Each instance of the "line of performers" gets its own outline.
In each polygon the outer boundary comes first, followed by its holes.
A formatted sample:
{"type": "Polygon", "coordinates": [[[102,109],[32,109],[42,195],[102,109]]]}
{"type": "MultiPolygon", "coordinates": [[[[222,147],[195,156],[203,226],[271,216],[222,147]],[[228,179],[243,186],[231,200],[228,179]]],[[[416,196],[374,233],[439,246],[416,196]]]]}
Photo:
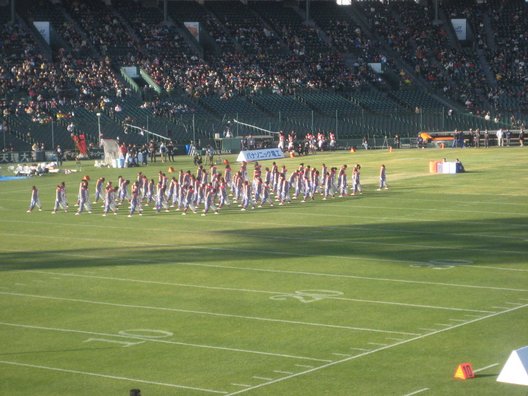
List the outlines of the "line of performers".
{"type": "MultiPolygon", "coordinates": [[[[279,167],[274,161],[271,167],[264,168],[256,161],[250,178],[247,165],[244,161],[237,172],[233,172],[230,164],[226,162],[224,170],[219,170],[216,165],[212,165],[207,169],[201,164],[195,172],[180,170],[178,174],[170,178],[162,170],[158,173],[156,181],[139,172],[134,182],[119,176],[116,185],[102,177],[96,181],[94,202],[89,201],[89,176],[85,176],[80,182],[77,203],[76,216],[84,212],[92,213],[92,204],[102,204],[104,217],[111,213],[116,215],[119,206],[128,203],[129,218],[135,214],[142,215],[144,207],[152,206],[156,212],[169,212],[171,208],[186,216],[189,211],[196,213],[202,208],[201,215],[205,216],[210,213],[218,214],[222,208],[236,204],[243,211],[265,206],[283,205],[295,200],[303,202],[314,199],[319,193],[324,201],[337,196],[343,197],[362,193],[360,163],[353,166],[350,185],[347,165],[328,168],[324,163],[320,170],[301,163],[296,170],[289,173],[285,166],[279,167]]],[[[52,214],[60,210],[68,211],[65,186],[64,182],[56,186],[55,202],[52,214]]],[[[387,189],[386,172],[383,164],[380,169],[378,190],[387,189]]],[[[29,213],[37,205],[41,208],[37,188],[33,187],[29,213]]]]}

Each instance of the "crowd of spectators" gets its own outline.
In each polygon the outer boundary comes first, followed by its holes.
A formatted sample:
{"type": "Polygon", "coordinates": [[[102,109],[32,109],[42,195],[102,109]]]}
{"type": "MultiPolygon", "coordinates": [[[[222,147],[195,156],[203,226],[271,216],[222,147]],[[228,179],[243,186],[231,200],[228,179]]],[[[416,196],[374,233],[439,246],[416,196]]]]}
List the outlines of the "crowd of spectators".
{"type": "MultiPolygon", "coordinates": [[[[116,72],[116,66],[141,66],[156,84],[168,94],[183,93],[194,99],[213,95],[225,99],[241,95],[254,95],[264,91],[285,95],[308,89],[328,89],[347,91],[374,84],[385,87],[383,79],[371,70],[367,63],[391,63],[384,45],[389,47],[425,81],[440,92],[478,114],[483,114],[487,103],[493,104],[497,113],[504,104],[503,97],[511,98],[524,110],[528,110],[528,83],[525,60],[528,55],[528,23],[525,18],[526,4],[521,1],[492,1],[494,7],[483,8],[470,2],[445,2],[446,17],[467,17],[476,36],[474,48],[455,45],[449,38],[449,26],[432,24],[433,11],[427,4],[411,1],[389,2],[366,2],[356,5],[370,22],[370,27],[380,40],[375,40],[346,16],[328,15],[324,21],[314,17],[315,23],[304,23],[300,16],[290,11],[285,19],[271,13],[249,13],[232,3],[227,9],[224,2],[203,7],[205,28],[223,52],[218,56],[203,57],[188,44],[181,34],[181,25],[163,24],[160,10],[145,12],[139,3],[120,9],[96,1],[62,0],[66,11],[72,16],[55,27],[69,47],[56,50],[53,59],[47,59],[39,50],[27,28],[19,24],[0,26],[0,96],[17,98],[2,107],[2,115],[28,116],[36,123],[67,120],[72,116],[69,107],[80,106],[92,112],[104,111],[114,115],[130,92],[116,72]],[[489,84],[475,55],[475,49],[484,50],[497,85],[489,84]],[[489,15],[496,45],[490,47],[484,24],[484,15],[489,15]],[[354,54],[354,62],[346,61],[345,54],[354,54]],[[94,49],[96,56],[86,56],[88,48],[94,49]]],[[[142,107],[156,116],[172,118],[197,111],[192,105],[155,96],[144,101],[142,107]]],[[[402,71],[402,81],[411,83],[408,75],[402,71]]]]}

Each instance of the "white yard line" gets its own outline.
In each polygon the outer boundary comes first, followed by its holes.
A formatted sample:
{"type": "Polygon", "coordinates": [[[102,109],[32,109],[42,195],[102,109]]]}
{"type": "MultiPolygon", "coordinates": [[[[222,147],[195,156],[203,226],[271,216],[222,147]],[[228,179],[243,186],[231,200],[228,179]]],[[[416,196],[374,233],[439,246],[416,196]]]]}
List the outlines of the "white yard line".
{"type": "Polygon", "coordinates": [[[412,396],[426,391],[430,389],[428,388],[423,388],[421,389],[420,389],[416,391],[403,395],[405,396],[412,396]]]}
{"type": "MultiPolygon", "coordinates": [[[[421,281],[401,279],[381,278],[369,277],[352,275],[302,271],[284,270],[246,267],[240,267],[224,265],[206,264],[182,262],[177,262],[173,265],[189,266],[246,271],[250,271],[302,275],[339,278],[380,281],[413,284],[419,284],[463,288],[506,291],[528,292],[528,289],[507,288],[490,286],[470,285],[450,283],[421,281]]],[[[270,251],[253,250],[243,249],[211,248],[206,248],[199,246],[187,246],[187,248],[193,248],[205,250],[245,252],[255,253],[270,254],[270,251]]],[[[156,263],[161,261],[142,259],[123,259],[128,262],[133,262],[156,263]]],[[[358,257],[336,256],[329,256],[326,255],[317,257],[325,257],[354,260],[362,260],[358,257]]],[[[105,258],[100,256],[77,255],[65,253],[63,255],[93,258],[105,258]]],[[[297,254],[293,254],[286,252],[276,252],[273,254],[290,255],[301,257],[306,257],[306,255],[297,254]]],[[[476,311],[479,312],[490,312],[488,311],[476,311]]]]}
{"type": "Polygon", "coordinates": [[[255,376],[251,377],[258,380],[269,381],[273,380],[272,378],[257,376],[255,376]]]}
{"type": "Polygon", "coordinates": [[[142,383],[152,385],[190,390],[219,394],[227,394],[227,392],[223,391],[188,386],[182,385],[165,383],[145,380],[112,375],[97,373],[75,370],[53,367],[31,364],[0,360],[0,364],[39,369],[61,372],[89,376],[125,381],[135,383],[142,383]]]}
{"type": "Polygon", "coordinates": [[[440,329],[433,332],[421,335],[396,343],[378,348],[353,356],[336,361],[311,369],[300,372],[284,377],[279,378],[269,382],[253,386],[252,388],[248,388],[243,391],[233,392],[228,395],[233,395],[240,394],[251,390],[260,388],[297,377],[308,374],[330,367],[367,356],[402,345],[416,341],[455,329],[474,323],[478,322],[528,307],[528,304],[525,305],[508,309],[504,311],[491,314],[466,322],[467,323],[456,324],[449,328],[440,329]]]}
{"type": "Polygon", "coordinates": [[[88,331],[72,329],[57,328],[32,325],[20,324],[4,322],[0,322],[0,326],[6,326],[38,330],[59,332],[75,334],[81,334],[108,337],[130,339],[136,339],[144,341],[188,347],[209,349],[251,354],[266,356],[314,361],[326,363],[333,361],[331,360],[286,354],[259,351],[227,347],[202,344],[190,343],[145,337],[134,335],[126,335],[88,331]]]}
{"type": "MultiPolygon", "coordinates": [[[[231,288],[179,283],[144,280],[106,276],[80,274],[60,272],[33,270],[25,270],[24,273],[32,273],[58,275],[69,277],[73,277],[104,280],[125,282],[162,285],[195,288],[213,290],[269,294],[267,295],[279,295],[291,293],[291,291],[271,291],[237,288],[231,288]]],[[[385,301],[359,299],[355,299],[343,297],[325,297],[325,299],[354,302],[376,304],[401,306],[415,308],[445,310],[471,312],[490,313],[493,311],[478,310],[450,307],[436,306],[385,301]]]]}
{"type": "Polygon", "coordinates": [[[498,366],[499,364],[500,363],[496,363],[489,365],[482,368],[480,368],[472,371],[475,373],[476,373],[487,370],[487,369],[498,366]]]}
{"type": "Polygon", "coordinates": [[[338,325],[310,322],[297,321],[280,319],[221,313],[173,308],[140,305],[113,303],[98,301],[50,296],[8,292],[0,292],[0,295],[6,295],[18,297],[72,302],[86,304],[109,306],[137,309],[156,310],[170,312],[188,313],[192,314],[208,316],[232,318],[247,320],[306,326],[325,328],[342,329],[347,330],[378,333],[397,334],[415,336],[419,334],[415,333],[387,330],[338,325]]]}

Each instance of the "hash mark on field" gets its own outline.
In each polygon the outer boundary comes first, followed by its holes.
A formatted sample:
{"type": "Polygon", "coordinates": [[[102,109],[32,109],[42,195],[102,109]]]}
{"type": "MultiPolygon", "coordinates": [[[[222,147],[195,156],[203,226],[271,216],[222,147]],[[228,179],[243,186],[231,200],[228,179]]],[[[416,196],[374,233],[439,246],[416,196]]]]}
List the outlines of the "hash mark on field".
{"type": "MultiPolygon", "coordinates": [[[[270,381],[274,379],[272,378],[258,376],[253,376],[254,380],[255,379],[266,381],[270,381]]],[[[313,367],[311,366],[306,366],[309,367],[313,367]]]]}
{"type": "Polygon", "coordinates": [[[419,328],[419,330],[430,331],[437,331],[437,329],[427,328],[419,328]]]}
{"type": "MultiPolygon", "coordinates": [[[[456,329],[475,323],[509,313],[517,311],[521,309],[528,308],[528,303],[522,306],[509,308],[508,310],[501,312],[497,312],[468,321],[464,323],[456,324],[452,325],[450,328],[446,328],[433,331],[429,333],[420,335],[400,342],[377,348],[360,354],[329,363],[284,377],[240,391],[229,394],[231,395],[240,394],[252,390],[260,388],[280,382],[308,374],[347,362],[354,360],[380,352],[417,341],[456,329]]],[[[425,389],[419,391],[429,390],[424,388],[425,389]]]]}
{"type": "Polygon", "coordinates": [[[372,345],[381,346],[385,346],[388,344],[384,343],[378,343],[370,342],[367,344],[372,345]]]}
{"type": "Polygon", "coordinates": [[[496,309],[505,310],[509,308],[506,307],[496,306],[492,306],[492,308],[496,309]]]}
{"type": "Polygon", "coordinates": [[[505,304],[511,305],[514,306],[518,306],[523,304],[521,303],[509,302],[505,302],[505,304]]]}
{"type": "Polygon", "coordinates": [[[453,325],[451,324],[439,323],[435,323],[436,326],[449,327],[453,325]]]}
{"type": "Polygon", "coordinates": [[[274,370],[273,372],[281,374],[286,374],[290,375],[295,373],[292,372],[279,370],[274,370]]]}
{"type": "Polygon", "coordinates": [[[430,389],[428,388],[424,388],[420,389],[416,391],[409,393],[403,396],[410,396],[415,395],[419,393],[425,392],[426,391],[430,389]]]}
{"type": "Polygon", "coordinates": [[[253,385],[243,384],[236,383],[232,383],[230,384],[235,386],[247,388],[252,386],[253,385]]]}
{"type": "Polygon", "coordinates": [[[397,342],[402,341],[405,339],[397,338],[387,337],[386,339],[394,341],[399,341],[397,342]]]}
{"type": "Polygon", "coordinates": [[[448,320],[456,322],[464,322],[467,320],[463,319],[457,319],[451,318],[448,320]]]}
{"type": "Polygon", "coordinates": [[[363,352],[369,351],[371,349],[359,348],[353,348],[355,347],[349,349],[354,350],[355,350],[363,352]]]}
{"type": "Polygon", "coordinates": [[[332,353],[332,355],[347,357],[351,356],[349,355],[351,354],[336,353],[332,353]]]}
{"type": "Polygon", "coordinates": [[[104,374],[59,368],[46,366],[22,363],[17,362],[5,361],[0,361],[0,364],[3,364],[31,368],[41,369],[66,373],[77,374],[96,377],[112,379],[113,380],[120,380],[129,382],[135,382],[168,387],[184,389],[207,392],[212,393],[222,394],[226,394],[228,392],[209,389],[192,387],[188,386],[151,381],[104,374]]]}
{"type": "Polygon", "coordinates": [[[309,365],[299,364],[295,364],[295,366],[303,368],[313,368],[313,366],[309,365]]]}
{"type": "Polygon", "coordinates": [[[472,371],[475,373],[487,370],[488,369],[499,365],[499,363],[495,363],[490,365],[489,365],[482,368],[480,368],[472,371]]]}

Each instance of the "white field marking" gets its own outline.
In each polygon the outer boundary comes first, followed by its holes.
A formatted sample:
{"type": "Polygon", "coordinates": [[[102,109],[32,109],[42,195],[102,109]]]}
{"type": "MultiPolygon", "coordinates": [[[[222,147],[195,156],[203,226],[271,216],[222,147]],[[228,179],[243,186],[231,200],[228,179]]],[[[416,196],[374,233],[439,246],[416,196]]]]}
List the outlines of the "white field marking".
{"type": "Polygon", "coordinates": [[[350,354],[336,353],[332,353],[332,355],[338,356],[342,356],[346,357],[350,356],[350,354]]]}
{"type": "Polygon", "coordinates": [[[235,383],[231,383],[231,385],[245,388],[251,387],[253,385],[243,384],[235,383]]]}
{"type": "Polygon", "coordinates": [[[480,317],[480,315],[466,314],[464,316],[472,317],[476,318],[480,317]]]}
{"type": "MultiPolygon", "coordinates": [[[[453,287],[471,288],[491,290],[502,290],[511,291],[528,292],[528,289],[518,289],[502,288],[485,286],[467,285],[446,283],[419,281],[396,279],[366,277],[343,274],[337,274],[314,272],[282,270],[246,267],[239,267],[223,265],[207,264],[191,263],[180,262],[173,265],[202,267],[209,268],[224,269],[244,271],[250,271],[276,273],[313,276],[329,277],[353,279],[370,280],[414,284],[425,284],[429,285],[453,287]]],[[[459,309],[463,311],[490,313],[490,311],[463,309],[459,309]]],[[[152,263],[152,260],[136,260],[139,261],[152,263]]],[[[27,270],[26,272],[38,272],[35,270],[27,270]]],[[[39,273],[45,273],[48,271],[39,271],[39,273]]],[[[130,259],[129,261],[134,261],[134,259],[130,259]]]]}
{"type": "Polygon", "coordinates": [[[359,348],[349,348],[352,350],[356,350],[364,352],[368,351],[371,349],[359,348]]]}
{"type": "Polygon", "coordinates": [[[396,341],[400,342],[398,341],[403,341],[404,339],[399,338],[387,337],[385,338],[392,341],[396,341]]]}
{"type": "Polygon", "coordinates": [[[272,378],[258,376],[253,376],[252,378],[259,380],[269,381],[274,379],[272,378]]]}
{"type": "MultiPolygon", "coordinates": [[[[434,282],[400,279],[380,278],[343,274],[337,274],[316,272],[283,270],[258,268],[208,264],[184,263],[174,263],[174,265],[181,265],[207,267],[249,271],[264,272],[298,275],[302,275],[328,277],[367,280],[412,284],[417,284],[438,286],[455,287],[475,289],[509,291],[524,292],[528,292],[528,289],[521,289],[497,287],[489,286],[469,285],[452,283],[434,282]]],[[[210,250],[238,250],[232,249],[210,248],[210,250]]],[[[343,256],[319,256],[322,257],[347,258],[343,256]]],[[[487,312],[485,311],[476,311],[479,312],[487,312]]]]}
{"type": "MultiPolygon", "coordinates": [[[[482,214],[482,211],[474,210],[459,209],[445,208],[416,208],[416,211],[436,213],[462,213],[466,214],[469,213],[482,214]]],[[[386,209],[398,211],[399,210],[403,211],[408,210],[408,207],[386,206],[382,206],[376,205],[366,204],[360,201],[356,201],[354,208],[361,209],[386,209]]],[[[519,211],[513,212],[500,212],[486,211],[486,214],[505,215],[509,214],[518,216],[519,211]]],[[[336,205],[329,203],[324,205],[327,207],[337,207],[342,208],[342,205],[336,205]]],[[[326,218],[327,214],[325,213],[314,213],[314,215],[325,216],[326,218]]],[[[301,209],[302,207],[297,206],[287,211],[290,212],[296,209],[301,209]]],[[[333,214],[333,217],[349,217],[347,216],[342,216],[333,214]]],[[[415,209],[413,206],[413,210],[415,209]]]]}
{"type": "Polygon", "coordinates": [[[390,349],[429,337],[455,329],[471,324],[488,319],[509,313],[523,308],[527,308],[528,304],[518,307],[514,307],[504,311],[494,313],[466,322],[467,323],[456,324],[451,327],[438,330],[411,338],[403,341],[378,348],[353,356],[329,363],[284,377],[279,378],[247,389],[242,391],[231,393],[228,395],[234,395],[244,393],[248,391],[260,388],[297,377],[315,372],[320,370],[367,356],[386,350],[390,349]]]}
{"type": "MultiPolygon", "coordinates": [[[[231,288],[180,283],[142,280],[135,279],[95,275],[89,275],[69,273],[64,273],[48,271],[32,270],[26,270],[25,273],[52,274],[67,277],[75,277],[96,279],[103,280],[118,281],[136,283],[151,284],[171,286],[195,288],[214,290],[229,291],[254,293],[273,294],[271,295],[288,294],[283,292],[259,290],[240,288],[231,288]]],[[[488,311],[449,307],[414,304],[385,301],[357,299],[342,297],[328,297],[328,299],[353,302],[377,304],[401,306],[416,308],[446,310],[472,312],[490,313],[493,311],[488,311]]]]}
{"type": "Polygon", "coordinates": [[[277,370],[273,370],[273,372],[281,374],[287,374],[289,375],[294,374],[292,372],[288,371],[277,370]]]}
{"type": "Polygon", "coordinates": [[[472,371],[475,373],[487,370],[487,369],[498,366],[499,364],[500,363],[496,363],[489,365],[482,368],[480,368],[472,371]]]}
{"type": "Polygon", "coordinates": [[[425,328],[419,328],[419,330],[430,331],[437,331],[437,329],[425,328]]]}
{"type": "Polygon", "coordinates": [[[528,272],[528,269],[509,268],[497,267],[489,266],[469,265],[460,265],[457,267],[463,267],[479,269],[489,269],[506,271],[523,272],[528,272]]]}
{"type": "Polygon", "coordinates": [[[429,388],[424,388],[420,389],[416,391],[403,395],[405,396],[412,396],[429,390],[429,388]]]}
{"type": "Polygon", "coordinates": [[[464,322],[467,320],[463,319],[455,319],[451,318],[448,320],[458,322],[464,322]]]}
{"type": "Polygon", "coordinates": [[[507,307],[495,306],[490,307],[492,308],[502,310],[507,309],[507,307]]]}
{"type": "Polygon", "coordinates": [[[371,345],[382,346],[389,345],[386,343],[382,343],[368,342],[367,344],[371,345]]]}
{"type": "Polygon", "coordinates": [[[78,303],[119,307],[126,308],[141,309],[194,314],[207,316],[231,318],[286,324],[326,328],[341,329],[347,330],[380,333],[408,335],[418,335],[415,333],[377,329],[365,328],[341,325],[337,325],[321,323],[297,321],[262,317],[231,314],[212,312],[162,307],[128,304],[113,303],[98,301],[50,296],[17,293],[5,292],[0,292],[0,295],[7,295],[21,297],[61,301],[74,302],[78,303]]]}
{"type": "Polygon", "coordinates": [[[90,338],[88,339],[83,341],[83,343],[92,342],[100,342],[116,344],[120,345],[123,347],[129,347],[139,345],[144,343],[145,341],[134,342],[126,341],[121,341],[108,339],[96,338],[90,338]]]}
{"type": "Polygon", "coordinates": [[[0,360],[0,364],[47,370],[82,375],[125,381],[132,383],[141,383],[154,385],[198,391],[220,394],[226,394],[227,392],[223,391],[201,388],[193,387],[182,385],[165,383],[118,376],[74,370],[45,366],[0,360]]]}
{"type": "Polygon", "coordinates": [[[505,304],[514,306],[521,305],[523,304],[521,303],[509,302],[505,302],[505,304]]]}
{"type": "Polygon", "coordinates": [[[55,328],[31,325],[15,324],[14,323],[0,322],[0,325],[21,328],[68,333],[90,335],[129,339],[135,339],[170,345],[176,345],[180,346],[219,350],[240,353],[254,354],[259,355],[294,359],[316,361],[325,363],[333,361],[331,360],[285,354],[274,353],[243,349],[209,345],[203,344],[188,343],[175,341],[147,338],[140,336],[125,335],[87,331],[71,329],[55,328]]]}
{"type": "Polygon", "coordinates": [[[313,366],[309,365],[299,364],[295,364],[295,366],[305,368],[313,368],[313,366]]]}
{"type": "Polygon", "coordinates": [[[439,323],[435,323],[434,325],[436,326],[449,327],[453,324],[439,323]]]}

